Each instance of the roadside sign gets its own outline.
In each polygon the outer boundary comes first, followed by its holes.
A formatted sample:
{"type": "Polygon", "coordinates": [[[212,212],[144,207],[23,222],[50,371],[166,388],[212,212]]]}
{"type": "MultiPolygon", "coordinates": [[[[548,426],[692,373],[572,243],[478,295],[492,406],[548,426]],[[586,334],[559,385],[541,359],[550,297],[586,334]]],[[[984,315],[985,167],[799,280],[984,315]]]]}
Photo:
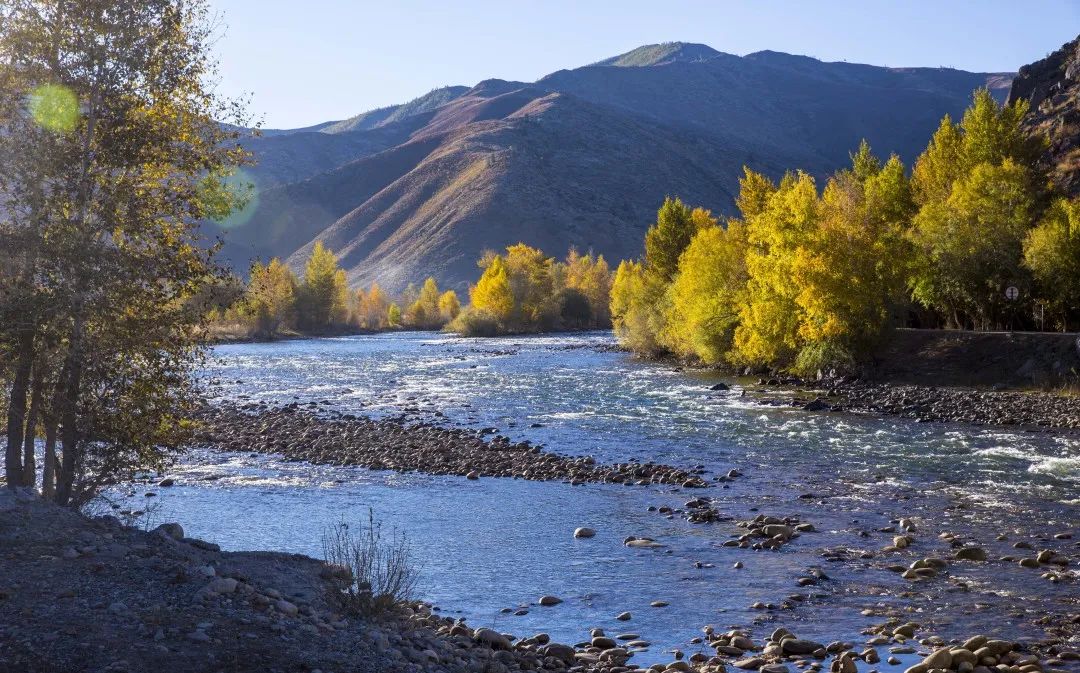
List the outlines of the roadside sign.
{"type": "Polygon", "coordinates": [[[1005,296],[1009,301],[1014,301],[1018,298],[1020,293],[1018,288],[1014,286],[1009,286],[1005,291],[1005,296]]]}

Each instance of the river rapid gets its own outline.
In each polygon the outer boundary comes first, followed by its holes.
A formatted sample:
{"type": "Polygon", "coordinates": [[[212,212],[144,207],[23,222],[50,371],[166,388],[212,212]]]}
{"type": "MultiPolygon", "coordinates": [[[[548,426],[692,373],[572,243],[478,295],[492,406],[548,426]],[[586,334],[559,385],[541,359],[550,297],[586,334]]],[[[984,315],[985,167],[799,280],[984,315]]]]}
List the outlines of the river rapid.
{"type": "Polygon", "coordinates": [[[946,638],[983,634],[1033,642],[1077,633],[1070,620],[1080,614],[1080,586],[1074,578],[1054,583],[1014,561],[1050,548],[1074,560],[1080,555],[1080,436],[934,423],[870,415],[819,413],[757,404],[742,395],[739,381],[638,360],[614,349],[610,332],[476,340],[417,332],[216,347],[206,374],[215,399],[242,404],[264,402],[467,428],[488,429],[565,454],[594,456],[598,462],[653,461],[686,468],[703,467],[709,479],[736,468],[743,476],[704,489],[548,482],[409,474],[287,462],[272,456],[197,450],[170,472],[176,486],[129,485],[112,493],[128,509],[152,508],[155,520],[181,522],[189,534],[234,550],[280,550],[322,556],[322,531],[338,521],[362,521],[371,507],[385,529],[405,532],[423,569],[417,596],[470,623],[524,636],[543,631],[562,642],[587,641],[589,627],[639,635],[654,645],[632,662],[669,661],[671,648],[696,653],[702,626],[750,628],[756,641],[778,626],[821,641],[866,639],[859,633],[895,615],[946,638]],[[679,514],[687,499],[708,494],[722,514],[737,518],[793,516],[816,527],[773,552],[722,546],[744,532],[733,520],[693,525],[679,514]],[[948,570],[931,579],[911,581],[886,567],[928,557],[948,559],[948,570]],[[956,549],[938,535],[945,531],[987,550],[990,562],[952,561],[956,549]],[[900,517],[915,521],[912,547],[888,552],[900,517]],[[652,537],[666,546],[652,550],[625,547],[626,536],[652,537]],[[551,608],[536,605],[540,595],[556,595],[564,602],[551,608]],[[817,568],[828,577],[809,586],[798,584],[817,568]],[[598,530],[592,540],[572,537],[580,525],[598,530]],[[630,621],[614,620],[624,610],[632,613],[630,621]],[[710,390],[724,380],[732,390],[710,390]]]}

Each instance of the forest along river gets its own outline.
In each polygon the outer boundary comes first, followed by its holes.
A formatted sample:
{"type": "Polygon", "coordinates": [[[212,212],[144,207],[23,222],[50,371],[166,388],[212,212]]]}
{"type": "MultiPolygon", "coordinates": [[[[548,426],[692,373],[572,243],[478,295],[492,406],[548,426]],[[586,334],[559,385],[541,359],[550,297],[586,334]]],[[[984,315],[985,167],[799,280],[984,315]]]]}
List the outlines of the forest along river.
{"type": "Polygon", "coordinates": [[[145,507],[147,490],[157,493],[156,521],[181,521],[188,533],[233,550],[283,550],[321,557],[321,532],[336,521],[364,521],[371,506],[386,528],[405,530],[424,569],[418,597],[436,604],[445,614],[522,637],[542,631],[563,642],[587,641],[589,627],[639,635],[653,646],[633,659],[638,665],[671,660],[666,650],[700,651],[701,626],[749,627],[757,640],[781,624],[805,639],[863,641],[860,631],[898,615],[946,638],[981,634],[1036,641],[1059,629],[1075,634],[1080,590],[1075,578],[1055,582],[1002,556],[1031,557],[1050,548],[1074,560],[1080,553],[1080,437],[1069,435],[930,423],[867,415],[824,414],[755,405],[741,397],[737,381],[730,391],[710,391],[718,376],[641,362],[613,349],[610,333],[471,340],[434,333],[406,333],[217,347],[209,372],[217,398],[234,402],[315,403],[323,409],[480,429],[492,427],[515,440],[530,440],[558,453],[594,456],[598,462],[651,461],[689,468],[702,464],[711,478],[737,468],[744,476],[705,489],[550,482],[408,474],[287,462],[272,457],[198,450],[170,474],[177,482],[173,488],[129,487],[118,493],[131,508],[145,507]],[[731,521],[696,524],[660,510],[707,494],[722,514],[744,520],[759,514],[796,518],[817,528],[770,552],[721,546],[746,531],[731,521]],[[948,569],[930,580],[904,580],[894,567],[927,557],[948,559],[948,569]],[[955,561],[944,531],[987,550],[990,562],[955,561]],[[901,516],[915,521],[914,541],[908,549],[886,552],[901,516]],[[626,536],[653,537],[666,547],[642,550],[624,546],[626,536]],[[564,600],[556,607],[539,607],[536,600],[549,593],[564,600]],[[592,540],[572,537],[580,525],[598,530],[592,540]],[[630,621],[615,621],[624,610],[633,613],[630,621]]]}

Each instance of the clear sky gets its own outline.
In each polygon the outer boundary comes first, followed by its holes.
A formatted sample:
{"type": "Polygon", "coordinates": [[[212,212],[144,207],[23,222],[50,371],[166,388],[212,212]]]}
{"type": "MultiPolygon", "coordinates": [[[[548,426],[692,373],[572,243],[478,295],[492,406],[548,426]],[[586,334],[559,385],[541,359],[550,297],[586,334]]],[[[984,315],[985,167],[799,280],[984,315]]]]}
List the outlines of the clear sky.
{"type": "Polygon", "coordinates": [[[1080,0],[661,0],[209,0],[226,27],[215,45],[221,62],[221,91],[229,95],[252,94],[251,111],[270,128],[296,127],[348,117],[368,109],[406,101],[442,85],[470,85],[491,77],[531,82],[555,70],[588,64],[644,44],[672,41],[699,42],[725,52],[741,55],[764,49],[814,56],[823,60],[842,60],[892,66],[946,66],[975,71],[1012,71],[1051,52],[1080,33],[1080,0]]]}

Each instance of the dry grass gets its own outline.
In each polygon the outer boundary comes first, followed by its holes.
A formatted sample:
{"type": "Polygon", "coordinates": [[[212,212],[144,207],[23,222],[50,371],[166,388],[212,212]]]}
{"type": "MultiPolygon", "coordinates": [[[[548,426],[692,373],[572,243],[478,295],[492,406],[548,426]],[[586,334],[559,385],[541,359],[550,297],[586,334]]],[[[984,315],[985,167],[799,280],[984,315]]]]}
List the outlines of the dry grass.
{"type": "Polygon", "coordinates": [[[409,601],[419,578],[420,569],[412,555],[411,547],[404,533],[395,529],[387,537],[383,537],[381,524],[375,520],[373,510],[369,509],[367,523],[352,526],[344,521],[325,529],[322,540],[325,560],[331,567],[341,570],[339,574],[343,581],[342,597],[347,608],[357,613],[368,615],[383,613],[402,602],[409,601]]]}

